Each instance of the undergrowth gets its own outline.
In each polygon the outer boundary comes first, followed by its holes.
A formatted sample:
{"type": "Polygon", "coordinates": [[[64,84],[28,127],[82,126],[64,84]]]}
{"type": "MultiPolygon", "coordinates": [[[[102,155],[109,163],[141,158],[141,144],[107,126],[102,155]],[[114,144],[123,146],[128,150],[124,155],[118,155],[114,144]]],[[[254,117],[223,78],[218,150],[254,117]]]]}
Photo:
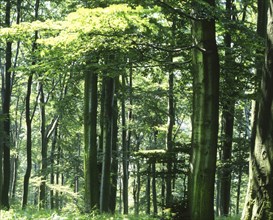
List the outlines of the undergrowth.
{"type": "Polygon", "coordinates": [[[133,215],[123,215],[117,214],[113,215],[107,214],[98,214],[97,212],[85,213],[81,213],[77,210],[73,210],[73,209],[70,210],[66,209],[59,212],[58,211],[50,210],[39,210],[39,211],[35,208],[28,208],[25,210],[23,210],[19,208],[14,207],[7,211],[1,210],[0,213],[0,219],[7,220],[91,220],[89,219],[96,220],[148,220],[157,219],[150,216],[144,215],[135,216],[133,215]]]}
{"type": "Polygon", "coordinates": [[[237,216],[223,217],[216,217],[216,219],[214,220],[240,220],[240,216],[239,215],[237,216]]]}

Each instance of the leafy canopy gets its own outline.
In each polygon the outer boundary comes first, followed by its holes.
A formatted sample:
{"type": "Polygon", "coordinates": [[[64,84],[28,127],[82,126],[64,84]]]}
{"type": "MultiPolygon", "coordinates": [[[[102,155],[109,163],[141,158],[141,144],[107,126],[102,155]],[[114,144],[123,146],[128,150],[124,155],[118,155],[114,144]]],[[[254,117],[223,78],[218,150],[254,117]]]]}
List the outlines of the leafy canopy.
{"type": "Polygon", "coordinates": [[[38,30],[40,37],[37,43],[54,48],[58,48],[79,54],[83,54],[89,51],[111,49],[116,49],[127,50],[131,48],[133,43],[141,40],[142,42],[147,34],[155,36],[158,31],[157,27],[152,21],[156,15],[157,16],[160,9],[156,7],[152,9],[145,9],[141,6],[134,8],[132,8],[124,4],[117,5],[112,5],[106,8],[97,8],[93,9],[81,8],[76,11],[69,14],[67,16],[63,21],[56,21],[48,20],[44,22],[38,21],[30,22],[24,22],[20,24],[16,24],[9,28],[4,28],[0,30],[0,40],[15,41],[19,40],[28,42],[30,43],[34,32],[38,30]]]}

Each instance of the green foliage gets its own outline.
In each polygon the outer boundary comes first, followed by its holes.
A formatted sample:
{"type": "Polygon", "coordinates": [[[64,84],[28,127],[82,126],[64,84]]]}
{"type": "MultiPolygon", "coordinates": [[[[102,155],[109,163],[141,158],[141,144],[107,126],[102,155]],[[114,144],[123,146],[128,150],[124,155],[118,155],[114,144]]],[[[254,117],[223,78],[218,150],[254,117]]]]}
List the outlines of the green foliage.
{"type": "Polygon", "coordinates": [[[39,21],[31,22],[24,22],[14,25],[10,28],[1,28],[0,35],[1,40],[5,39],[9,41],[19,40],[29,40],[30,36],[36,31],[39,31],[41,38],[38,42],[43,44],[61,48],[64,49],[69,46],[73,46],[70,49],[74,48],[74,51],[83,50],[97,50],[101,48],[112,48],[110,49],[132,46],[131,43],[141,37],[144,32],[153,31],[156,35],[156,27],[150,23],[151,16],[155,13],[159,12],[159,8],[155,8],[152,10],[147,10],[141,7],[131,8],[126,5],[112,5],[106,8],[97,8],[93,9],[81,8],[75,12],[69,13],[64,21],[58,21],[48,20],[44,22],[39,21]]]}
{"type": "Polygon", "coordinates": [[[148,220],[157,219],[147,215],[141,215],[137,216],[131,215],[122,215],[116,214],[112,215],[108,214],[99,214],[95,211],[89,214],[84,214],[75,209],[75,207],[68,207],[73,209],[66,209],[62,212],[58,212],[53,210],[46,210],[38,211],[34,207],[30,207],[25,210],[22,210],[18,207],[13,207],[15,208],[8,210],[10,211],[5,211],[1,210],[0,213],[0,217],[1,219],[10,220],[18,219],[23,220],[50,220],[54,219],[63,220],[86,220],[90,219],[95,220],[148,220]]]}

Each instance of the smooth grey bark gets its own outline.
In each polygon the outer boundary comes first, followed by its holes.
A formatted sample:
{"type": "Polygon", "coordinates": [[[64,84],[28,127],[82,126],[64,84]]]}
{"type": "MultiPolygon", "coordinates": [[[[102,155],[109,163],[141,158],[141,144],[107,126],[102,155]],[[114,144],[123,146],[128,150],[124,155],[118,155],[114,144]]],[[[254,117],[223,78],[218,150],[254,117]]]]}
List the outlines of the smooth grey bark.
{"type": "MultiPolygon", "coordinates": [[[[209,10],[206,12],[208,17],[204,18],[204,13],[199,14],[198,7],[196,7],[193,12],[193,14],[197,19],[192,21],[192,36],[194,44],[192,64],[193,68],[193,100],[192,135],[192,151],[190,167],[189,192],[189,197],[190,219],[195,220],[207,219],[214,220],[214,189],[216,164],[217,142],[218,134],[219,88],[219,61],[215,35],[215,22],[213,18],[209,16],[209,10]]],[[[211,9],[215,8],[215,0],[207,0],[203,2],[211,7],[211,9]]],[[[198,1],[193,2],[198,5],[198,1]]]]}
{"type": "MultiPolygon", "coordinates": [[[[260,103],[259,104],[260,99],[256,99],[252,106],[252,128],[250,148],[249,165],[249,178],[246,198],[245,199],[245,203],[241,219],[248,220],[252,219],[254,202],[253,202],[255,193],[256,194],[254,186],[255,176],[256,175],[254,171],[255,169],[255,157],[254,153],[256,142],[257,133],[258,125],[257,127],[258,119],[258,115],[260,103]]],[[[257,28],[257,34],[265,41],[267,37],[267,19],[268,1],[258,0],[258,5],[257,28]]],[[[256,58],[256,74],[259,79],[263,75],[265,63],[262,59],[256,58]]],[[[258,53],[264,53],[263,49],[258,51],[258,53]]]]}
{"type": "MultiPolygon", "coordinates": [[[[272,166],[273,160],[273,113],[272,109],[273,97],[273,33],[273,1],[270,0],[268,5],[267,22],[267,40],[265,56],[265,67],[262,74],[259,103],[257,121],[255,143],[250,153],[250,164],[249,183],[245,206],[242,217],[243,220],[250,220],[259,219],[263,220],[268,219],[273,219],[273,170],[272,166]]],[[[265,12],[267,7],[267,1],[259,1],[259,13],[265,12]]]]}

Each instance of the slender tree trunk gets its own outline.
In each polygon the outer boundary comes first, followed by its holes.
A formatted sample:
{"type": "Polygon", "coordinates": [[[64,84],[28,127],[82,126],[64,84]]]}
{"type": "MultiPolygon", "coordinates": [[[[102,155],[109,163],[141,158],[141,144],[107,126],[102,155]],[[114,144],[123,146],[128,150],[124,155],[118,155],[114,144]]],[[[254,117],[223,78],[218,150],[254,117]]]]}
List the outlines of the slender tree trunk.
{"type": "Polygon", "coordinates": [[[149,162],[147,170],[147,174],[146,187],[146,212],[147,215],[150,215],[150,206],[151,208],[150,194],[151,182],[150,184],[151,177],[150,179],[151,170],[151,166],[150,162],[149,162]]]}
{"type": "Polygon", "coordinates": [[[45,100],[44,93],[43,84],[41,81],[40,84],[39,90],[40,96],[40,100],[39,98],[40,106],[40,117],[41,123],[40,127],[41,139],[41,154],[42,158],[41,167],[41,176],[42,174],[40,187],[39,202],[39,209],[43,209],[46,208],[46,182],[47,176],[46,178],[47,164],[47,140],[45,128],[46,119],[45,112],[45,100]]]}
{"type": "MultiPolygon", "coordinates": [[[[12,66],[12,44],[11,42],[7,42],[6,47],[6,54],[5,75],[3,79],[2,79],[4,91],[2,99],[2,106],[4,118],[4,129],[3,160],[3,177],[4,177],[3,181],[2,190],[1,207],[5,209],[9,209],[10,206],[9,201],[10,175],[11,177],[10,168],[11,170],[10,163],[10,110],[11,94],[12,90],[11,85],[11,73],[10,69],[12,66]]],[[[8,0],[6,2],[6,11],[5,24],[8,28],[11,24],[10,22],[11,18],[11,2],[12,1],[8,0]]]]}
{"type": "MultiPolygon", "coordinates": [[[[75,188],[74,192],[77,193],[79,192],[80,188],[80,182],[81,170],[78,166],[78,164],[75,168],[76,172],[75,181],[75,188]]],[[[77,135],[78,143],[79,143],[78,146],[78,156],[80,159],[81,155],[81,139],[80,134],[77,135]]],[[[77,199],[76,202],[78,201],[77,199]]]]}
{"type": "MultiPolygon", "coordinates": [[[[14,155],[12,159],[13,159],[12,167],[13,169],[11,173],[12,174],[11,179],[11,187],[10,191],[11,199],[13,200],[15,199],[17,183],[19,160],[18,155],[14,155]]],[[[19,145],[20,147],[20,145],[21,139],[20,141],[19,134],[21,129],[22,121],[23,110],[21,114],[20,113],[19,126],[17,120],[18,105],[19,101],[19,96],[18,99],[16,103],[16,115],[15,129],[16,129],[14,138],[13,143],[12,145],[15,146],[15,151],[19,145]]],[[[16,24],[18,24],[20,23],[21,15],[21,0],[17,0],[16,3],[16,8],[17,12],[16,19],[16,24]]],[[[15,55],[13,67],[16,68],[17,64],[18,57],[19,53],[20,45],[20,41],[18,41],[15,55]]],[[[13,83],[15,75],[15,71],[14,70],[11,74],[11,87],[13,87],[13,83]]]]}
{"type": "Polygon", "coordinates": [[[239,166],[238,179],[237,189],[236,202],[236,215],[239,215],[240,211],[240,202],[241,192],[242,176],[242,167],[241,165],[239,166]]]}
{"type": "Polygon", "coordinates": [[[111,197],[109,205],[111,213],[115,213],[116,203],[117,191],[118,171],[118,151],[119,153],[118,144],[118,102],[117,104],[118,98],[118,92],[119,88],[118,87],[119,81],[118,77],[115,77],[116,92],[115,93],[113,111],[113,120],[112,139],[112,153],[111,180],[111,191],[110,193],[111,197]]]}
{"type": "Polygon", "coordinates": [[[15,155],[13,158],[13,169],[12,176],[13,176],[11,184],[12,188],[11,186],[11,192],[10,192],[12,200],[13,199],[15,199],[16,193],[17,184],[18,178],[18,171],[19,163],[19,159],[18,155],[15,155]]]}
{"type": "Polygon", "coordinates": [[[122,103],[122,143],[123,161],[122,159],[123,165],[123,202],[124,214],[128,214],[128,150],[126,140],[126,118],[125,99],[125,88],[126,84],[125,81],[125,77],[126,76],[122,75],[122,90],[123,92],[122,103]]]}
{"type": "Polygon", "coordinates": [[[156,166],[155,161],[153,161],[152,166],[152,187],[153,203],[153,215],[156,216],[157,216],[158,212],[157,203],[157,197],[156,182],[156,166]]]}
{"type": "MultiPolygon", "coordinates": [[[[100,102],[100,131],[99,140],[98,157],[98,167],[99,185],[99,199],[100,197],[100,193],[101,179],[102,173],[103,153],[103,146],[104,140],[103,142],[104,133],[103,135],[104,129],[104,111],[105,105],[104,107],[105,97],[105,77],[102,77],[101,88],[100,87],[101,92],[100,97],[101,95],[100,102]]],[[[101,208],[99,207],[98,207],[99,209],[101,208]]],[[[100,207],[100,202],[99,205],[100,207]]]]}
{"type": "Polygon", "coordinates": [[[4,116],[3,115],[1,110],[0,113],[0,204],[1,206],[2,196],[2,191],[3,177],[3,173],[2,168],[3,168],[2,164],[3,160],[3,146],[4,148],[3,138],[4,134],[3,121],[4,116]]]}
{"type": "MultiPolygon", "coordinates": [[[[133,197],[134,195],[134,212],[137,217],[139,214],[139,205],[140,191],[141,187],[140,172],[140,163],[138,159],[135,164],[136,176],[134,182],[133,197]]],[[[136,135],[135,134],[136,142],[136,146],[135,151],[138,153],[141,142],[141,138],[136,135]]]]}
{"type": "MultiPolygon", "coordinates": [[[[205,14],[199,15],[196,10],[193,14],[197,17],[193,22],[192,31],[192,35],[195,46],[193,50],[193,72],[194,76],[193,87],[193,98],[192,151],[190,168],[189,197],[190,216],[191,220],[209,219],[214,220],[214,187],[215,181],[216,159],[217,148],[218,128],[219,91],[219,61],[215,36],[215,22],[212,17],[208,18],[201,17],[205,14]]],[[[203,2],[215,8],[215,0],[207,0],[203,2]]],[[[198,2],[193,1],[198,5],[198,2]]]]}
{"type": "MultiPolygon", "coordinates": [[[[54,136],[53,134],[51,149],[50,164],[51,168],[50,179],[50,184],[53,185],[54,185],[54,180],[55,176],[54,171],[54,165],[55,151],[57,142],[58,134],[58,125],[56,125],[56,127],[54,131],[54,136]]],[[[50,208],[52,209],[56,208],[55,205],[56,204],[54,196],[54,191],[52,188],[50,191],[50,208]]]]}
{"type": "MultiPolygon", "coordinates": [[[[59,185],[60,183],[59,178],[60,180],[60,172],[59,167],[61,158],[62,148],[61,150],[61,145],[58,145],[57,155],[56,166],[57,164],[56,177],[56,185],[59,185]]],[[[60,201],[59,192],[57,191],[55,196],[56,200],[55,206],[56,210],[59,210],[60,208],[60,201]]],[[[60,139],[60,134],[57,136],[59,136],[58,139],[60,139]]]]}
{"type": "Polygon", "coordinates": [[[172,160],[173,160],[172,154],[173,148],[173,128],[175,121],[174,102],[174,91],[173,93],[174,85],[174,76],[173,72],[169,72],[169,84],[168,103],[168,127],[166,143],[167,145],[167,150],[170,156],[169,156],[167,164],[167,169],[166,188],[166,207],[171,207],[172,203],[172,185],[173,175],[172,177],[173,169],[173,164],[172,160]]]}
{"type": "Polygon", "coordinates": [[[216,205],[215,203],[216,207],[216,216],[220,216],[220,204],[219,206],[220,200],[220,185],[219,174],[217,175],[216,184],[216,205]]]}
{"type": "Polygon", "coordinates": [[[101,213],[105,212],[109,212],[110,189],[111,179],[111,169],[112,147],[112,133],[113,111],[113,106],[115,86],[115,82],[113,78],[108,76],[105,76],[105,97],[104,110],[104,114],[103,141],[104,139],[103,148],[103,158],[102,175],[101,180],[100,203],[100,211],[101,213]]]}
{"type": "Polygon", "coordinates": [[[85,197],[86,211],[90,211],[94,208],[99,208],[99,178],[97,160],[97,107],[98,103],[97,96],[97,84],[98,78],[97,74],[94,69],[92,71],[92,67],[88,67],[89,69],[85,74],[85,124],[84,129],[85,139],[85,159],[84,157],[85,165],[85,197]]]}
{"type": "MultiPolygon", "coordinates": [[[[224,138],[222,148],[222,162],[224,165],[220,173],[220,197],[219,195],[220,215],[223,216],[229,216],[230,202],[231,178],[231,166],[230,162],[231,158],[233,133],[234,116],[235,102],[235,96],[234,92],[235,88],[233,88],[235,84],[235,75],[232,71],[233,63],[231,53],[231,47],[232,39],[230,33],[225,33],[225,44],[226,48],[225,55],[225,64],[224,83],[225,83],[223,91],[224,96],[223,105],[223,132],[224,138]]],[[[226,0],[226,9],[227,19],[232,21],[233,0],[226,0]]]]}
{"type": "MultiPolygon", "coordinates": [[[[32,118],[30,110],[30,99],[32,87],[33,76],[33,72],[31,72],[28,78],[27,87],[27,91],[25,103],[26,108],[25,113],[26,119],[26,138],[27,138],[26,142],[27,162],[26,172],[24,176],[23,193],[22,204],[22,208],[25,209],[27,204],[28,198],[29,185],[29,181],[31,173],[32,165],[32,118]]],[[[38,38],[38,32],[36,31],[35,33],[34,42],[32,46],[32,52],[34,53],[37,48],[37,46],[36,42],[38,38]]],[[[39,19],[38,18],[39,0],[36,0],[35,9],[35,19],[39,19]]],[[[36,61],[32,61],[32,64],[35,65],[36,61]]]]}
{"type": "MultiPolygon", "coordinates": [[[[162,180],[161,185],[161,201],[162,215],[164,215],[165,203],[166,198],[165,197],[165,187],[166,189],[165,184],[165,172],[164,168],[162,169],[161,182],[162,180]]],[[[164,164],[161,165],[164,167],[164,164]]]]}

